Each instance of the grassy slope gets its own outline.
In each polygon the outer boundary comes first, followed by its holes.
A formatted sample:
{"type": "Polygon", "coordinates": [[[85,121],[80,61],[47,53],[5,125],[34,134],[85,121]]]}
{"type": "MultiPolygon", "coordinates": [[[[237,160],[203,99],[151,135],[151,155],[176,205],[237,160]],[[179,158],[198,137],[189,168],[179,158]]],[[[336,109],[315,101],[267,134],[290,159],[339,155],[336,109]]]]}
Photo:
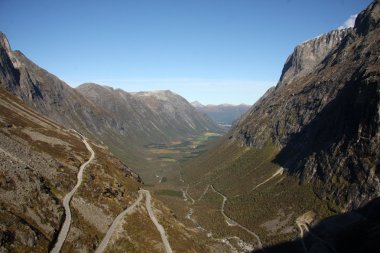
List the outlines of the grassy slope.
{"type": "MultiPolygon", "coordinates": [[[[185,182],[190,184],[189,192],[195,200],[200,197],[207,185],[211,184],[228,198],[225,208],[225,212],[236,221],[259,235],[264,244],[270,244],[287,239],[294,238],[299,234],[295,224],[295,218],[310,210],[317,212],[317,218],[322,218],[332,214],[327,207],[328,203],[314,195],[312,184],[300,184],[298,180],[286,175],[278,175],[255,189],[255,187],[273,175],[280,167],[272,162],[279,150],[268,142],[261,150],[243,148],[224,140],[221,145],[186,165],[183,169],[183,175],[185,182]],[[273,224],[268,226],[265,224],[273,224]]],[[[218,234],[226,230],[224,221],[219,211],[222,203],[222,198],[210,191],[198,203],[197,201],[194,215],[203,226],[218,234]]],[[[251,239],[239,231],[237,235],[249,241],[251,239]]]]}

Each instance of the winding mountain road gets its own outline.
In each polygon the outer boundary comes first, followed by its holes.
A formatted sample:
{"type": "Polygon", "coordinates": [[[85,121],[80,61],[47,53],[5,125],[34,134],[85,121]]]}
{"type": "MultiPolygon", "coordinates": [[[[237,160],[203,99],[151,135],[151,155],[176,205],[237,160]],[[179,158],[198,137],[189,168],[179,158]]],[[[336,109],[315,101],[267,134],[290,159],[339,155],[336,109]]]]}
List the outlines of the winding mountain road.
{"type": "Polygon", "coordinates": [[[137,200],[133,204],[118,215],[114,220],[100,244],[95,252],[96,253],[103,253],[106,248],[110,240],[112,235],[117,227],[124,217],[125,215],[130,214],[141,201],[145,193],[146,204],[146,208],[149,216],[151,220],[154,224],[159,232],[163,243],[165,248],[166,253],[173,253],[165,231],[163,227],[157,220],[154,214],[153,209],[151,203],[151,195],[148,190],[140,189],[139,192],[139,196],[137,200]]]}
{"type": "Polygon", "coordinates": [[[120,223],[124,217],[125,215],[130,214],[141,201],[143,197],[143,193],[140,191],[139,190],[139,195],[137,200],[130,206],[118,215],[114,220],[100,244],[95,252],[96,253],[102,253],[106,248],[112,235],[117,227],[120,223]]]}
{"type": "MultiPolygon", "coordinates": [[[[222,196],[223,200],[222,205],[220,210],[222,215],[224,218],[228,226],[237,226],[256,238],[258,246],[263,252],[265,252],[263,248],[262,243],[258,235],[244,226],[227,216],[224,210],[226,201],[227,201],[227,197],[223,194],[215,189],[212,185],[207,185],[207,186],[204,191],[201,195],[197,200],[194,200],[188,193],[189,186],[188,184],[185,190],[181,189],[182,191],[184,200],[187,201],[188,199],[191,200],[191,204],[193,204],[198,201],[202,199],[209,189],[209,187],[211,187],[213,191],[221,196],[222,196]]],[[[254,187],[250,192],[256,189],[262,185],[266,183],[275,177],[279,175],[282,175],[284,171],[284,167],[281,167],[276,171],[268,178],[254,187]]],[[[193,219],[191,217],[193,211],[191,208],[190,211],[186,218],[190,219],[195,225],[199,226],[199,224],[193,219]]],[[[303,229],[299,226],[300,230],[303,235],[303,229]]]]}
{"type": "Polygon", "coordinates": [[[225,219],[226,222],[228,226],[237,226],[244,230],[248,233],[255,237],[257,240],[259,248],[262,249],[262,244],[260,239],[258,235],[250,230],[244,226],[235,221],[226,215],[224,211],[225,203],[227,201],[227,197],[220,192],[218,191],[211,185],[212,190],[216,193],[223,197],[223,200],[221,210],[220,208],[221,213],[225,219]]]}
{"type": "Polygon", "coordinates": [[[296,224],[298,227],[300,231],[300,235],[301,243],[303,247],[305,253],[309,252],[308,251],[304,240],[305,232],[306,232],[317,240],[319,241],[327,247],[329,248],[330,252],[337,252],[337,251],[334,246],[330,244],[330,242],[323,239],[314,233],[309,229],[309,225],[311,222],[311,220],[306,220],[308,219],[303,216],[298,217],[296,220],[296,224]]]}
{"type": "MultiPolygon", "coordinates": [[[[141,201],[143,197],[143,194],[145,194],[146,200],[146,207],[150,218],[156,227],[159,232],[165,248],[166,253],[173,253],[168,238],[163,227],[157,220],[154,214],[151,203],[151,195],[149,191],[142,189],[139,192],[139,197],[135,202],[116,217],[111,225],[102,241],[95,252],[96,253],[102,253],[106,248],[113,233],[119,224],[126,214],[130,214],[134,209],[141,201]]],[[[84,171],[88,164],[92,162],[95,156],[95,153],[87,141],[86,138],[76,131],[71,130],[80,136],[83,142],[88,150],[91,154],[90,158],[86,162],[82,164],[77,175],[77,183],[71,191],[64,197],[63,204],[65,211],[65,219],[60,231],[56,242],[53,248],[49,253],[59,253],[67,237],[70,228],[72,216],[71,215],[70,203],[73,196],[82,183],[83,175],[84,171]]]]}
{"type": "Polygon", "coordinates": [[[156,227],[159,232],[165,248],[166,253],[171,253],[173,252],[169,243],[167,236],[163,227],[157,220],[154,214],[151,203],[151,196],[149,191],[142,189],[141,192],[145,193],[146,199],[146,207],[150,218],[156,227]]]}
{"type": "Polygon", "coordinates": [[[304,252],[307,253],[307,249],[305,244],[304,241],[304,237],[303,239],[304,235],[303,229],[302,227],[303,223],[302,223],[298,220],[296,220],[296,224],[298,227],[300,231],[300,235],[301,241],[303,248],[304,252]]]}
{"type": "Polygon", "coordinates": [[[91,154],[90,158],[86,162],[82,164],[77,175],[77,183],[71,191],[64,197],[63,204],[65,211],[65,218],[64,222],[60,231],[56,242],[53,248],[50,252],[53,253],[59,253],[65,241],[69,231],[71,223],[72,215],[71,217],[70,203],[73,196],[77,190],[80,186],[82,182],[83,173],[88,164],[91,163],[95,156],[95,154],[93,150],[87,141],[86,138],[78,133],[86,147],[91,154]]]}
{"type": "Polygon", "coordinates": [[[193,205],[195,202],[195,200],[190,196],[188,192],[189,186],[189,184],[186,188],[185,192],[182,193],[185,194],[186,198],[190,199],[193,205]]]}

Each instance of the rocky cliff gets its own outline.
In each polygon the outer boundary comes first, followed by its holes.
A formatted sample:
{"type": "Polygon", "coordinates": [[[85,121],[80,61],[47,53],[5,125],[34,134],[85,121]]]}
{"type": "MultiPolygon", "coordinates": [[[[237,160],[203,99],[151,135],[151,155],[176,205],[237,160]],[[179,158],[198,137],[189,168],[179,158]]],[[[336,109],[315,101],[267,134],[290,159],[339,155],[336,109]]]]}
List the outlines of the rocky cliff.
{"type": "Polygon", "coordinates": [[[287,61],[279,84],[257,103],[252,108],[231,132],[231,138],[241,144],[259,148],[268,143],[273,143],[281,150],[275,161],[288,170],[290,174],[298,175],[303,181],[312,181],[316,183],[315,191],[323,198],[327,196],[348,209],[362,205],[380,194],[379,173],[380,158],[378,150],[380,150],[379,116],[380,106],[380,60],[380,27],[379,23],[380,1],[374,1],[367,9],[359,14],[355,26],[352,30],[335,31],[305,43],[297,48],[287,61]],[[325,45],[328,49],[322,49],[325,45]]]}
{"type": "Polygon", "coordinates": [[[285,85],[293,81],[299,77],[303,76],[313,71],[316,66],[330,53],[332,49],[336,47],[342,40],[345,36],[351,32],[351,27],[346,29],[341,29],[332,31],[307,41],[295,47],[294,51],[287,59],[283,68],[281,77],[280,78],[279,85],[285,85]]]}

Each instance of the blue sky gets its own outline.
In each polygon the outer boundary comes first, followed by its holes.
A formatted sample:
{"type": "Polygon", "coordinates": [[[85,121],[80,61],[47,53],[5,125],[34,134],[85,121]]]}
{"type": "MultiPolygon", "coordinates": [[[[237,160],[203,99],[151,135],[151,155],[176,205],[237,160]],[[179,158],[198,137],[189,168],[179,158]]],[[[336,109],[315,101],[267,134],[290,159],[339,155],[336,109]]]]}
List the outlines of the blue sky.
{"type": "Polygon", "coordinates": [[[351,15],[357,14],[372,1],[366,0],[259,0],[144,0],[126,1],[66,0],[35,0],[31,1],[11,0],[0,0],[0,30],[6,34],[13,49],[21,50],[24,54],[36,63],[74,87],[84,82],[94,82],[130,91],[169,89],[185,97],[190,101],[197,100],[205,104],[240,103],[253,104],[267,89],[278,81],[285,60],[297,44],[343,25],[351,15]]]}

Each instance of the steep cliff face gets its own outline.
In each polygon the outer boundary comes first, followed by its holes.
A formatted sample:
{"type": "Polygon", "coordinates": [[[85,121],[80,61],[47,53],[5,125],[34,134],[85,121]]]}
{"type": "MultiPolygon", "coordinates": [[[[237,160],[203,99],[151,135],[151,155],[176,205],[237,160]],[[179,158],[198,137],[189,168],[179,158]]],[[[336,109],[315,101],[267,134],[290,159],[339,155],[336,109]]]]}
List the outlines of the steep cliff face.
{"type": "Polygon", "coordinates": [[[299,77],[303,76],[309,73],[314,70],[314,69],[331,51],[334,48],[339,44],[346,35],[350,33],[352,29],[349,28],[347,29],[334,30],[307,41],[295,47],[293,52],[286,61],[280,78],[279,85],[285,85],[293,81],[299,77]]]}
{"type": "MultiPolygon", "coordinates": [[[[356,207],[380,195],[379,172],[380,159],[378,150],[380,150],[379,118],[380,106],[380,57],[380,27],[379,23],[380,1],[375,1],[359,15],[353,30],[334,32],[306,43],[308,48],[313,51],[312,45],[317,45],[316,51],[328,52],[326,57],[312,67],[308,64],[304,67],[300,65],[300,61],[295,65],[291,64],[284,67],[283,75],[278,85],[257,103],[253,107],[231,132],[231,138],[243,145],[259,148],[268,143],[273,143],[281,150],[275,161],[287,169],[289,173],[298,175],[303,181],[312,181],[316,183],[315,191],[322,197],[327,196],[348,209],[356,207]],[[316,42],[323,38],[323,42],[332,35],[337,46],[316,42]],[[323,44],[328,45],[329,49],[321,50],[323,44]]],[[[293,54],[286,63],[293,62],[292,58],[299,54],[293,54]]]]}

